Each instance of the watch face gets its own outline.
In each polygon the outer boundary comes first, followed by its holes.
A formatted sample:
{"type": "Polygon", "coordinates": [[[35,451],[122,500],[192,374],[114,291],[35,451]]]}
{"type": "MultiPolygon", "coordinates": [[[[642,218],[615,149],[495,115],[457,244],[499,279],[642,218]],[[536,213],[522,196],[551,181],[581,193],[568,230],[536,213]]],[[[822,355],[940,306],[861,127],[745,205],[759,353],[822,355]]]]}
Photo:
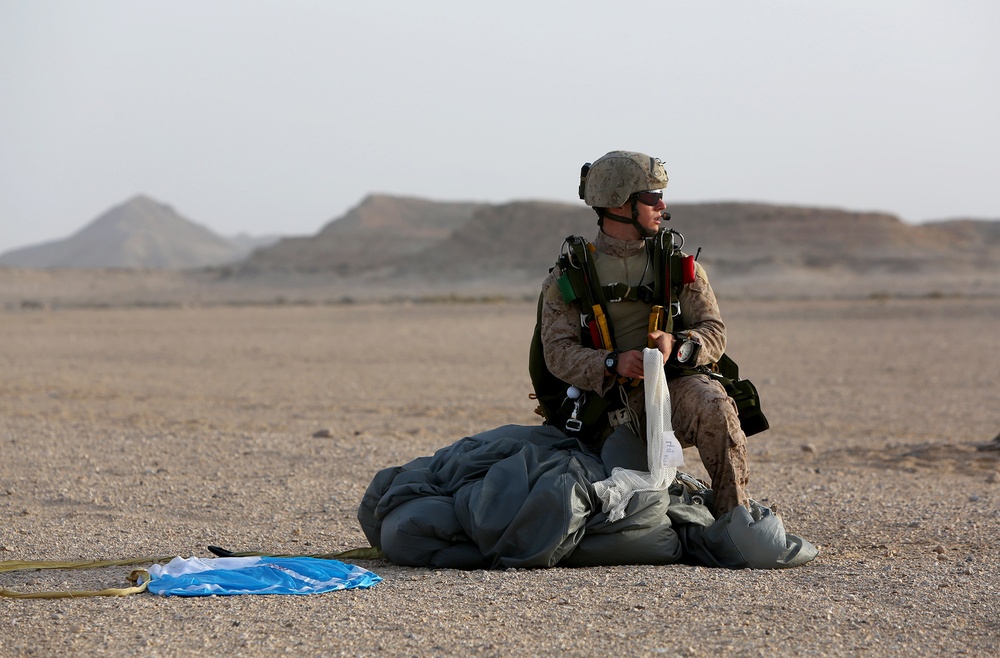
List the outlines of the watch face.
{"type": "Polygon", "coordinates": [[[612,369],[614,368],[616,364],[616,360],[614,357],[610,356],[606,358],[605,364],[608,369],[612,369]]]}
{"type": "Polygon", "coordinates": [[[682,341],[677,350],[677,361],[681,363],[687,363],[693,356],[695,349],[695,343],[692,341],[682,341]]]}

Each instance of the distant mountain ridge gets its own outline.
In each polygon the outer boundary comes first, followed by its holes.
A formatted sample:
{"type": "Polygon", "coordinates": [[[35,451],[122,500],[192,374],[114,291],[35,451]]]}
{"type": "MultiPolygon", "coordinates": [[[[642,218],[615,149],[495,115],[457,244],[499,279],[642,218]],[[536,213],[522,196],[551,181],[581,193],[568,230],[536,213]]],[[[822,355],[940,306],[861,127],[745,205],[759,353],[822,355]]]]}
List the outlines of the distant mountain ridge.
{"type": "MultiPolygon", "coordinates": [[[[272,271],[322,272],[347,277],[420,279],[435,282],[451,280],[484,281],[514,277],[539,278],[554,264],[564,237],[577,233],[591,240],[597,232],[595,212],[581,204],[529,201],[494,204],[437,203],[418,199],[370,195],[342,218],[329,222],[316,236],[286,239],[271,248],[261,249],[233,268],[238,273],[272,271]]],[[[984,220],[945,221],[912,226],[889,214],[756,203],[724,203],[670,204],[673,219],[666,225],[682,233],[686,251],[693,254],[703,247],[699,260],[723,276],[793,273],[797,271],[849,272],[855,274],[997,271],[1000,266],[1000,221],[984,220]]]]}
{"type": "MultiPolygon", "coordinates": [[[[230,241],[180,216],[169,206],[140,195],[108,211],[67,239],[3,253],[0,265],[19,268],[134,268],[174,270],[214,268],[220,278],[234,282],[253,279],[263,284],[274,280],[343,283],[345,293],[367,283],[391,290],[394,286],[427,284],[435,289],[508,286],[534,288],[555,261],[565,236],[580,234],[592,240],[597,230],[595,212],[581,204],[521,200],[509,203],[443,202],[373,193],[312,236],[289,237],[261,244],[251,237],[230,241]]],[[[911,288],[917,277],[923,290],[935,290],[949,276],[948,290],[1000,288],[1000,221],[961,219],[910,226],[890,214],[758,203],[671,203],[672,220],[666,225],[682,233],[685,248],[710,270],[713,281],[727,282],[726,290],[747,290],[762,283],[800,282],[800,289],[856,287],[860,276],[869,290],[911,288]]]]}
{"type": "Polygon", "coordinates": [[[701,204],[677,204],[671,208],[676,218],[671,223],[682,229],[690,252],[703,245],[706,260],[725,272],[746,273],[763,268],[829,270],[847,270],[858,273],[879,273],[966,271],[981,268],[996,270],[1000,253],[1000,220],[942,221],[912,226],[889,214],[820,208],[743,203],[705,203],[701,204]]]}
{"type": "Polygon", "coordinates": [[[0,264],[20,268],[106,268],[185,269],[225,264],[245,257],[252,248],[268,244],[245,236],[240,240],[229,240],[181,216],[171,207],[144,195],[138,195],[104,213],[76,233],[64,239],[13,250],[0,255],[0,264]]]}

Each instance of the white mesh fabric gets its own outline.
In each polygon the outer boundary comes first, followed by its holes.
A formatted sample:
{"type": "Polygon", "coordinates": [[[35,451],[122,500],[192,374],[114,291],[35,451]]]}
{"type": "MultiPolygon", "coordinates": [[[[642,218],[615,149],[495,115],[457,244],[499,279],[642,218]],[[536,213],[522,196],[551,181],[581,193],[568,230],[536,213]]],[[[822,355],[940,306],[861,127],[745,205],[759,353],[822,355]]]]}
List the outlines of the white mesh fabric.
{"type": "Polygon", "coordinates": [[[603,504],[603,511],[607,513],[609,523],[624,518],[625,509],[634,493],[642,491],[661,491],[667,488],[676,476],[676,467],[684,464],[682,450],[672,430],[669,392],[663,366],[663,356],[659,350],[646,348],[643,353],[647,432],[647,463],[650,470],[645,472],[615,467],[610,477],[605,480],[594,483],[595,490],[603,504]]]}

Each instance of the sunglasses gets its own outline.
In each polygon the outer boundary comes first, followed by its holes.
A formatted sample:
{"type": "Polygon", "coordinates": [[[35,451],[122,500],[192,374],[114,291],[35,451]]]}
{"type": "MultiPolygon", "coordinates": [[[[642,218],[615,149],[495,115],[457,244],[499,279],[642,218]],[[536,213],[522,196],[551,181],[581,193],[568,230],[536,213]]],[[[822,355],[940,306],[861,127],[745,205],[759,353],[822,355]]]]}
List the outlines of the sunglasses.
{"type": "Polygon", "coordinates": [[[644,191],[634,194],[637,200],[645,205],[654,206],[662,200],[663,196],[663,191],[644,191]]]}

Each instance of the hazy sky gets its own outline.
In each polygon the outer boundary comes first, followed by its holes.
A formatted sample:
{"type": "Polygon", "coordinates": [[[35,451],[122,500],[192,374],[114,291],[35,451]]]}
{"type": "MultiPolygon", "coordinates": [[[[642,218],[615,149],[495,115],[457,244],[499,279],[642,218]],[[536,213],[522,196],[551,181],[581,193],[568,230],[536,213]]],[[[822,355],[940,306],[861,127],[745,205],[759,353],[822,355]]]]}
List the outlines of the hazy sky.
{"type": "Polygon", "coordinates": [[[68,236],[111,207],[143,192],[222,234],[311,234],[374,191],[444,200],[576,199],[579,165],[614,149],[641,150],[664,159],[671,178],[667,201],[746,200],[889,211],[910,222],[966,215],[1000,220],[1000,3],[993,0],[681,1],[506,0],[487,4],[468,0],[351,2],[290,0],[0,0],[0,251],[68,236]]]}

